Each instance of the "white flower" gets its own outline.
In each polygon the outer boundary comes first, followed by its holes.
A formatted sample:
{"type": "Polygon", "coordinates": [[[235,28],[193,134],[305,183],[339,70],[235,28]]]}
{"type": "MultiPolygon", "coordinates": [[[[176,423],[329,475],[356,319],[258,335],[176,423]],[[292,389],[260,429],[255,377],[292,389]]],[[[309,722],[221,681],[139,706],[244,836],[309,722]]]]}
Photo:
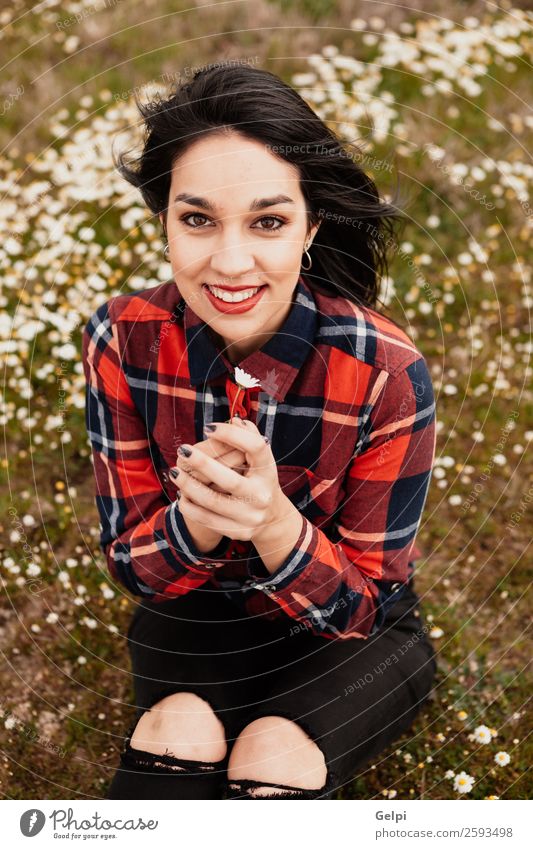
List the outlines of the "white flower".
{"type": "Polygon", "coordinates": [[[435,626],[431,628],[429,632],[429,636],[434,639],[438,639],[444,635],[444,631],[439,627],[435,626]]]}
{"type": "Polygon", "coordinates": [[[492,739],[491,731],[488,727],[484,725],[480,725],[474,730],[473,735],[474,740],[479,743],[486,744],[490,743],[492,739]]]}
{"type": "Polygon", "coordinates": [[[445,779],[451,779],[455,777],[455,773],[454,771],[450,769],[451,770],[447,770],[444,776],[445,779]]]}
{"type": "Polygon", "coordinates": [[[473,786],[474,782],[474,778],[470,775],[463,771],[462,771],[456,775],[454,779],[454,788],[457,792],[461,793],[469,793],[473,786]]]}
{"type": "Polygon", "coordinates": [[[254,378],[239,367],[235,367],[235,379],[238,385],[243,389],[250,388],[260,387],[260,382],[258,379],[254,378]]]}
{"type": "Polygon", "coordinates": [[[508,753],[503,751],[496,752],[494,759],[495,763],[501,766],[505,766],[508,765],[511,759],[508,753]]]}

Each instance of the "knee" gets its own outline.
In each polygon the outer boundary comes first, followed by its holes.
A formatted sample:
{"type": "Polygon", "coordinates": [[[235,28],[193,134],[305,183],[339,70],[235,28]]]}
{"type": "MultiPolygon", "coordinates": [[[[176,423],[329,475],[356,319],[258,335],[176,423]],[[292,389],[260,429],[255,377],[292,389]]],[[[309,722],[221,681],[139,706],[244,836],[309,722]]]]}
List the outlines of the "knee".
{"type": "Polygon", "coordinates": [[[297,723],[279,716],[267,716],[255,720],[245,727],[235,741],[228,763],[227,775],[230,780],[246,779],[257,781],[277,782],[305,789],[320,789],[326,784],[327,768],[323,753],[297,723]]]}
{"type": "Polygon", "coordinates": [[[215,762],[224,759],[227,749],[224,726],[207,702],[195,694],[187,692],[180,692],[165,697],[141,716],[134,730],[130,743],[132,748],[157,754],[165,754],[184,759],[215,762]]]}

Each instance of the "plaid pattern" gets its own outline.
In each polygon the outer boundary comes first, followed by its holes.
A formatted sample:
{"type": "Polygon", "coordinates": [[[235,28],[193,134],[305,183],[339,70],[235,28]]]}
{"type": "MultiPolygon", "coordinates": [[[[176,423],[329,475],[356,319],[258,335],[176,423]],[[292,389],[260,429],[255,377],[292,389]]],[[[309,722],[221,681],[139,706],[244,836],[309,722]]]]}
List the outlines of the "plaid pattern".
{"type": "Polygon", "coordinates": [[[176,488],[166,473],[175,463],[178,445],[202,441],[204,424],[228,419],[237,390],[230,361],[220,352],[210,331],[181,296],[174,280],[135,293],[114,296],[95,311],[83,330],[83,364],[86,381],[86,423],[92,449],[102,548],[112,577],[133,594],[159,603],[200,587],[224,593],[251,616],[289,616],[315,634],[328,638],[366,637],[380,627],[389,608],[400,597],[421,552],[414,545],[427,494],[435,452],[435,403],[431,380],[424,358],[406,334],[381,314],[339,296],[332,299],[311,290],[300,275],[294,294],[292,308],[282,328],[261,347],[238,364],[262,384],[246,391],[235,408],[270,438],[281,487],[303,516],[302,530],[291,553],[273,574],[268,573],[252,543],[225,538],[208,556],[196,550],[175,498],[176,488]]]}

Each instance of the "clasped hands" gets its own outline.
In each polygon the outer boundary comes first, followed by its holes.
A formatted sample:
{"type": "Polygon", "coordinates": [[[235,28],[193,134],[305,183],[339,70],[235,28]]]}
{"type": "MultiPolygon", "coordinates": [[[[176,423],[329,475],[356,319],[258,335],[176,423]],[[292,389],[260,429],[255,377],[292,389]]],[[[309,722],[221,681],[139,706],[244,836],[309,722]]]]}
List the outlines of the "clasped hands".
{"type": "Polygon", "coordinates": [[[199,447],[203,444],[180,446],[191,452],[189,456],[184,456],[179,448],[176,466],[178,474],[174,481],[180,493],[179,508],[183,516],[216,532],[236,540],[259,541],[262,533],[283,517],[286,497],[280,487],[275,459],[270,447],[253,422],[236,417],[231,422],[215,423],[211,431],[203,430],[208,441],[220,444],[216,453],[220,456],[224,449],[230,448],[241,452],[247,463],[240,465],[242,472],[220,461],[199,447]]]}

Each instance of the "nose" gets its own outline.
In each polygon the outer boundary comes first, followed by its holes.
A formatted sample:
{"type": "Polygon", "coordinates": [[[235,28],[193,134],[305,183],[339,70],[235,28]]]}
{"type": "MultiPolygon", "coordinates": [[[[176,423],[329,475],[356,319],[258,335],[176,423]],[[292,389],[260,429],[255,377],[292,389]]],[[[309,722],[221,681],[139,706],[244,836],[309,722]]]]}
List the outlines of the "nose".
{"type": "Polygon", "coordinates": [[[236,239],[231,240],[228,237],[219,249],[213,251],[210,263],[212,270],[221,277],[228,278],[239,278],[254,269],[255,265],[255,261],[251,251],[250,246],[236,239]]]}

